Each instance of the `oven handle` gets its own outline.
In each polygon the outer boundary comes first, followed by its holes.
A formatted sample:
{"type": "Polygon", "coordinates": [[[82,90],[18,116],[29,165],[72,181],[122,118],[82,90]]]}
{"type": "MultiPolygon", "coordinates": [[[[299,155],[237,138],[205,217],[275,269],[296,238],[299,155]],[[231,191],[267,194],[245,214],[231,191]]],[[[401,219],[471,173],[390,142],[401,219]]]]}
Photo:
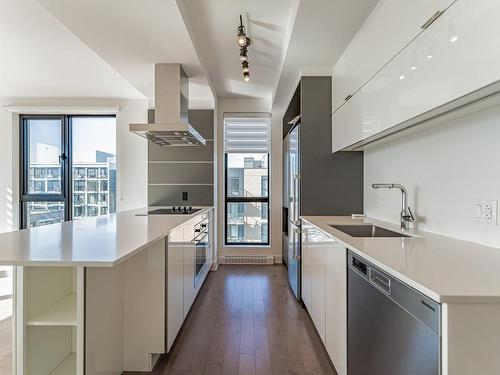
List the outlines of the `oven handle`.
{"type": "Polygon", "coordinates": [[[203,239],[208,236],[208,231],[203,231],[193,238],[193,240],[191,240],[191,243],[193,243],[197,245],[203,239]]]}

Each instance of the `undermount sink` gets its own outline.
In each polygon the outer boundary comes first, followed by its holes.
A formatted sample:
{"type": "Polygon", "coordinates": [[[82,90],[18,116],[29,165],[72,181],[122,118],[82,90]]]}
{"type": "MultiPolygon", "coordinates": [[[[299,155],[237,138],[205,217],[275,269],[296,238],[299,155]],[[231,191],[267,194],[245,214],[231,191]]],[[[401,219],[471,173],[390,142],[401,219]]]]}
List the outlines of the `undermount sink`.
{"type": "Polygon", "coordinates": [[[349,235],[353,237],[411,237],[407,235],[370,224],[364,225],[334,225],[330,224],[329,226],[349,235]]]}

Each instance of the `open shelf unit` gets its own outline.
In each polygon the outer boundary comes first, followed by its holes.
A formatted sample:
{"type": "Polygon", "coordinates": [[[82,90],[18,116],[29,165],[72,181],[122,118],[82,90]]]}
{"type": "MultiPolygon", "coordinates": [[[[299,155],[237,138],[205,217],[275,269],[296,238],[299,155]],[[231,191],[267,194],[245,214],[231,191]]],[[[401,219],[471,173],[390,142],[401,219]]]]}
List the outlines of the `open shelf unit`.
{"type": "Polygon", "coordinates": [[[49,306],[29,319],[25,324],[29,326],[77,326],[76,309],[76,293],[71,293],[55,303],[49,306]]]}
{"type": "Polygon", "coordinates": [[[22,354],[18,356],[16,364],[16,374],[21,375],[56,375],[60,374],[71,375],[83,375],[84,293],[84,270],[80,267],[56,267],[35,266],[31,267],[17,267],[17,300],[23,302],[17,305],[17,310],[22,309],[23,322],[17,322],[16,333],[19,343],[18,348],[22,354]]]}
{"type": "Polygon", "coordinates": [[[51,372],[50,373],[49,375],[66,375],[75,373],[76,367],[76,354],[71,354],[51,372]]]}

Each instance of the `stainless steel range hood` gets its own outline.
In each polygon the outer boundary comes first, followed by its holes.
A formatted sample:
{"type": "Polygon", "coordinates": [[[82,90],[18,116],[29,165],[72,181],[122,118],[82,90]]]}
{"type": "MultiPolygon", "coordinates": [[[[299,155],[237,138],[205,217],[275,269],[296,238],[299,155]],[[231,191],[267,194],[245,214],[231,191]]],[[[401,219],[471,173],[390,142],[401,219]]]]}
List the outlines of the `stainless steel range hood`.
{"type": "Polygon", "coordinates": [[[161,146],[195,146],[206,145],[206,140],[188,123],[188,77],[180,64],[163,63],[155,65],[155,122],[146,124],[129,124],[129,130],[161,146]]]}

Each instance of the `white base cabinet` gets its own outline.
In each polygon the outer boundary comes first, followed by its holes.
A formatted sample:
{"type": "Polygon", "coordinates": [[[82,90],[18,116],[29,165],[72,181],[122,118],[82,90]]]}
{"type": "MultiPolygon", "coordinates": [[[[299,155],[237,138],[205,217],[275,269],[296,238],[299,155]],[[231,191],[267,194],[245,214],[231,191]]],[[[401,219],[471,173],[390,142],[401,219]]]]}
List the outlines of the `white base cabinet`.
{"type": "Polygon", "coordinates": [[[168,239],[167,258],[167,352],[170,351],[178,334],[211,267],[212,258],[211,254],[213,243],[212,235],[213,227],[212,211],[209,212],[195,217],[171,232],[168,239]],[[196,261],[196,250],[195,239],[200,235],[195,230],[200,228],[200,222],[206,222],[208,234],[206,253],[207,258],[205,266],[202,270],[198,283],[195,283],[196,261]]]}
{"type": "Polygon", "coordinates": [[[325,267],[324,271],[325,275],[325,345],[328,353],[332,361],[335,365],[338,375],[347,375],[347,267],[347,255],[346,248],[341,244],[329,237],[330,241],[325,249],[325,267]]]}
{"type": "Polygon", "coordinates": [[[302,226],[302,299],[339,375],[347,375],[347,306],[346,249],[333,239],[327,236],[317,228],[303,221],[302,226]]]}
{"type": "Polygon", "coordinates": [[[184,248],[184,228],[180,227],[171,232],[168,239],[167,256],[167,352],[169,351],[182,325],[184,318],[184,290],[183,286],[184,280],[183,276],[184,268],[183,252],[184,248]]]}

